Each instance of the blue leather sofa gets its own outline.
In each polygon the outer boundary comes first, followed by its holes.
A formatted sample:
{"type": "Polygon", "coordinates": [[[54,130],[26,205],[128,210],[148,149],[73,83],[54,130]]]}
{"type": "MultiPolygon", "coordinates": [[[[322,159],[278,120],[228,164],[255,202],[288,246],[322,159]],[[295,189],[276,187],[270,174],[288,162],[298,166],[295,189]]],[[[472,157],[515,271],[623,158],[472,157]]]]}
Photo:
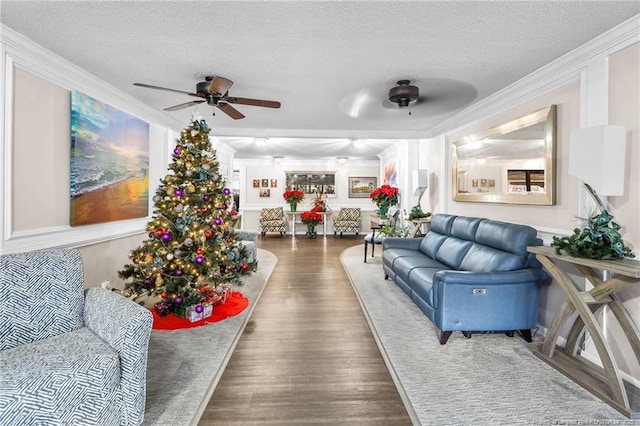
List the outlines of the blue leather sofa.
{"type": "Polygon", "coordinates": [[[541,245],[542,241],[536,238],[537,232],[533,227],[478,218],[439,214],[432,218],[430,231],[422,238],[385,238],[383,245],[383,267],[386,279],[391,278],[414,302],[441,331],[440,343],[445,344],[453,331],[461,331],[469,338],[472,332],[491,331],[503,331],[510,335],[518,329],[527,341],[531,342],[531,329],[536,327],[539,307],[539,281],[545,277],[540,265],[526,249],[527,246],[541,245]]]}
{"type": "Polygon", "coordinates": [[[82,259],[76,249],[55,249],[0,256],[0,374],[0,425],[68,425],[133,426],[142,424],[145,410],[147,359],[148,346],[153,320],[150,311],[118,294],[99,288],[84,289],[82,259]]]}

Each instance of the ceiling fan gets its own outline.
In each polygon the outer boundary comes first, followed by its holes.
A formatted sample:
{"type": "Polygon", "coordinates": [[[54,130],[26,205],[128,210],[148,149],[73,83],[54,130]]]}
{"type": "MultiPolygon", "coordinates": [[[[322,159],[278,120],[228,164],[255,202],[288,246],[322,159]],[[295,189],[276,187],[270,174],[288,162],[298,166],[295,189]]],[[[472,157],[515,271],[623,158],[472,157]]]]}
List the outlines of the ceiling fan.
{"type": "Polygon", "coordinates": [[[256,106],[272,108],[280,108],[280,102],[274,101],[236,97],[229,96],[228,91],[234,83],[232,81],[220,76],[206,76],[204,81],[197,83],[195,93],[141,83],[132,83],[136,86],[179,93],[195,97],[203,98],[203,100],[195,100],[165,108],[164,111],[174,111],[186,108],[204,102],[211,106],[216,107],[235,120],[246,117],[230,104],[234,104],[256,106]]]}

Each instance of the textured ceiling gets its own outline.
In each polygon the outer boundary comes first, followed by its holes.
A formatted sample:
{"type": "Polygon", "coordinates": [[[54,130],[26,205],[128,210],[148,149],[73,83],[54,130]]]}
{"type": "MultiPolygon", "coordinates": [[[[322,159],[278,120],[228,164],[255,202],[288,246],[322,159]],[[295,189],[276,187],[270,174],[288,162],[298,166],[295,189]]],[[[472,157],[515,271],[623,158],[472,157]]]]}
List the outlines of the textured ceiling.
{"type": "MultiPolygon", "coordinates": [[[[395,138],[428,136],[431,129],[465,107],[486,97],[640,12],[639,1],[434,1],[414,2],[356,1],[331,2],[167,1],[0,1],[2,23],[157,110],[194,99],[190,96],[132,86],[134,81],[192,92],[204,75],[219,75],[235,81],[229,95],[280,101],[280,110],[240,105],[236,106],[247,118],[235,121],[219,111],[212,117],[212,108],[204,104],[197,107],[217,136],[233,136],[228,140],[240,158],[270,155],[287,155],[302,137],[325,137],[302,147],[302,156],[356,155],[348,138],[380,138],[378,149],[395,138]],[[420,88],[421,99],[410,110],[399,110],[386,101],[388,90],[404,77],[420,88]],[[288,152],[257,150],[247,137],[281,138],[269,145],[288,152]]],[[[187,124],[195,107],[168,114],[187,124]]]]}

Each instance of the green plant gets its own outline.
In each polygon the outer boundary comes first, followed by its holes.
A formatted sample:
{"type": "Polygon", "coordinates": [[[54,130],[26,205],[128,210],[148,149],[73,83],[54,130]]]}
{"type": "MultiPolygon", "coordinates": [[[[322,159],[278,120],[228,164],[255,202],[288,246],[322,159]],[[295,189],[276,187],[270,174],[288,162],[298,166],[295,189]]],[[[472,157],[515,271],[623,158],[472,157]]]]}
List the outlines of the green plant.
{"type": "Polygon", "coordinates": [[[422,211],[420,206],[418,205],[413,207],[409,215],[409,220],[426,218],[431,216],[431,212],[424,212],[422,211]]]}
{"type": "Polygon", "coordinates": [[[407,237],[410,233],[410,227],[399,227],[388,225],[383,225],[379,231],[380,234],[386,237],[399,237],[403,238],[407,237]]]}

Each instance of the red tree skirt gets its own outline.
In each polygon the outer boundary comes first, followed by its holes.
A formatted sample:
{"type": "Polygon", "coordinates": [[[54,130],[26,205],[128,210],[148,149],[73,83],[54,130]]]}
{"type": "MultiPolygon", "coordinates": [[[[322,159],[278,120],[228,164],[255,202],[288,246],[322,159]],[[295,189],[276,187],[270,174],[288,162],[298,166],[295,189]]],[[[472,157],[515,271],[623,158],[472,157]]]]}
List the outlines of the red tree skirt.
{"type": "Polygon", "coordinates": [[[246,309],[249,304],[249,300],[243,296],[241,292],[231,292],[225,304],[214,305],[212,316],[196,322],[191,322],[187,319],[178,317],[172,313],[166,316],[162,317],[158,315],[155,309],[151,309],[153,316],[153,330],[172,330],[197,327],[222,320],[228,317],[237,315],[246,309]]]}

